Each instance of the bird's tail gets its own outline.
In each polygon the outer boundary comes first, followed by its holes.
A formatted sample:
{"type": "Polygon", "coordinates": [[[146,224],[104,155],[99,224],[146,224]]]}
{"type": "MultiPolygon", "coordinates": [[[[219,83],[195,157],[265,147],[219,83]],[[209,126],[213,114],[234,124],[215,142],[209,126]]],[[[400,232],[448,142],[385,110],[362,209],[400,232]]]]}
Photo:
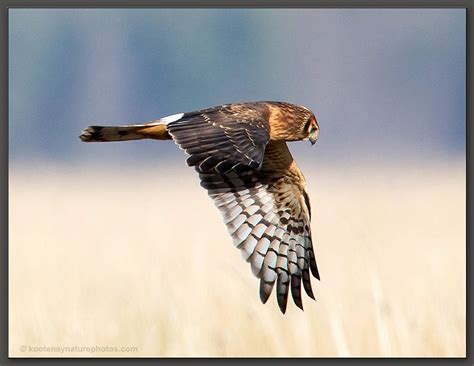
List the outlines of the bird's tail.
{"type": "Polygon", "coordinates": [[[81,135],[79,137],[84,142],[101,142],[122,141],[144,139],[148,138],[149,139],[167,140],[172,139],[167,130],[167,125],[158,119],[157,121],[149,123],[132,125],[112,126],[90,126],[83,130],[81,135]]]}

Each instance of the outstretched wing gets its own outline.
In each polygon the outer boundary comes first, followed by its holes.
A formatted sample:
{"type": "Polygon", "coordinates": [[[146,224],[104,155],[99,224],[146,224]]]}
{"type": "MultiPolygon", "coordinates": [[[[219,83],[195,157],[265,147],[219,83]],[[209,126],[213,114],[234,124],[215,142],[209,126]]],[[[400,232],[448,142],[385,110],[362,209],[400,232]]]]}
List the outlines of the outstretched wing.
{"type": "Polygon", "coordinates": [[[267,302],[276,281],[277,285],[277,300],[282,313],[286,311],[288,294],[290,287],[295,304],[302,309],[301,290],[301,281],[309,297],[314,299],[310,279],[310,270],[315,277],[320,279],[313,250],[310,228],[310,216],[307,201],[294,187],[286,176],[269,182],[263,175],[249,169],[238,171],[234,171],[224,175],[213,173],[200,173],[201,185],[208,190],[209,195],[221,212],[235,246],[241,250],[242,257],[250,263],[252,271],[260,280],[260,296],[263,303],[267,302]]]}
{"type": "Polygon", "coordinates": [[[263,161],[265,147],[269,140],[268,110],[262,105],[257,103],[253,105],[248,103],[244,106],[240,104],[233,104],[184,114],[179,120],[168,123],[167,130],[176,142],[189,156],[187,162],[189,166],[195,166],[198,172],[204,172],[212,170],[220,174],[228,173],[239,166],[259,169],[263,161]]]}
{"type": "MultiPolygon", "coordinates": [[[[293,180],[295,174],[288,174],[288,169],[281,169],[277,174],[272,170],[262,169],[262,165],[273,158],[265,155],[266,147],[269,142],[269,126],[266,111],[257,105],[253,108],[242,108],[238,105],[231,105],[185,114],[178,120],[168,123],[167,128],[169,133],[182,149],[190,155],[187,161],[188,165],[194,166],[199,175],[201,183],[222,213],[226,225],[236,247],[240,249],[243,258],[250,263],[252,271],[260,280],[260,299],[265,303],[268,299],[276,283],[277,300],[282,313],[286,311],[288,295],[290,288],[295,304],[302,309],[301,281],[307,294],[314,299],[310,279],[310,271],[319,280],[319,275],[314,255],[310,229],[310,211],[308,195],[293,180]]],[[[292,160],[285,143],[284,158],[292,160]]],[[[278,149],[272,148],[274,154],[278,149]]]]}

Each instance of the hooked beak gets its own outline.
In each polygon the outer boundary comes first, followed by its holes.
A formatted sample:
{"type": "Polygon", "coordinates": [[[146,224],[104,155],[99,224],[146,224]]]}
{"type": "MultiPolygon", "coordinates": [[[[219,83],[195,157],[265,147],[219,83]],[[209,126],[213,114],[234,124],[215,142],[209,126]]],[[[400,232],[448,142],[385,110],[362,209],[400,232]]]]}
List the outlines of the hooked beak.
{"type": "Polygon", "coordinates": [[[311,143],[311,145],[314,145],[317,140],[319,136],[319,129],[316,130],[310,134],[309,139],[309,140],[311,143]]]}

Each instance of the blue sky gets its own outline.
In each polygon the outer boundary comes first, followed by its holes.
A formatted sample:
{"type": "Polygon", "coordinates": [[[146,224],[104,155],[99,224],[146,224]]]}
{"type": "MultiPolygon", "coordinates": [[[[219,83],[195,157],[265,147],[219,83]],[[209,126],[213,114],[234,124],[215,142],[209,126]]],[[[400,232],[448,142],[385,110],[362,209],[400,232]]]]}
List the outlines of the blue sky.
{"type": "Polygon", "coordinates": [[[177,112],[189,111],[235,101],[278,100],[304,104],[315,112],[321,127],[320,139],[313,149],[303,144],[292,144],[292,149],[312,159],[352,162],[375,158],[390,161],[401,159],[442,160],[463,158],[465,154],[466,90],[465,9],[166,9],[10,9],[9,14],[9,123],[10,158],[11,163],[39,160],[72,163],[93,159],[113,160],[134,158],[144,161],[160,156],[183,157],[174,144],[143,141],[115,144],[83,144],[78,139],[81,130],[89,124],[115,124],[146,121],[177,112]]]}

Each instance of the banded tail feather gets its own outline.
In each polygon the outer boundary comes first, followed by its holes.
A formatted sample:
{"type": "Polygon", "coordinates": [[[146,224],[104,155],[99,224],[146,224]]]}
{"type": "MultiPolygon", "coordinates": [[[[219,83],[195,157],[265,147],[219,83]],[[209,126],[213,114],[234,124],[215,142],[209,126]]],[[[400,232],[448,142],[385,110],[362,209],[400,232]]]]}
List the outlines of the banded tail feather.
{"type": "Polygon", "coordinates": [[[162,118],[152,122],[139,124],[115,126],[90,126],[83,130],[79,137],[84,142],[105,142],[122,141],[146,139],[171,140],[172,138],[168,132],[168,123],[176,121],[182,118],[184,114],[180,113],[162,118]]]}
{"type": "Polygon", "coordinates": [[[104,142],[123,141],[144,139],[148,138],[150,139],[167,140],[171,138],[166,129],[166,125],[162,124],[158,125],[140,125],[118,126],[90,126],[83,130],[80,139],[84,142],[104,142]]]}

